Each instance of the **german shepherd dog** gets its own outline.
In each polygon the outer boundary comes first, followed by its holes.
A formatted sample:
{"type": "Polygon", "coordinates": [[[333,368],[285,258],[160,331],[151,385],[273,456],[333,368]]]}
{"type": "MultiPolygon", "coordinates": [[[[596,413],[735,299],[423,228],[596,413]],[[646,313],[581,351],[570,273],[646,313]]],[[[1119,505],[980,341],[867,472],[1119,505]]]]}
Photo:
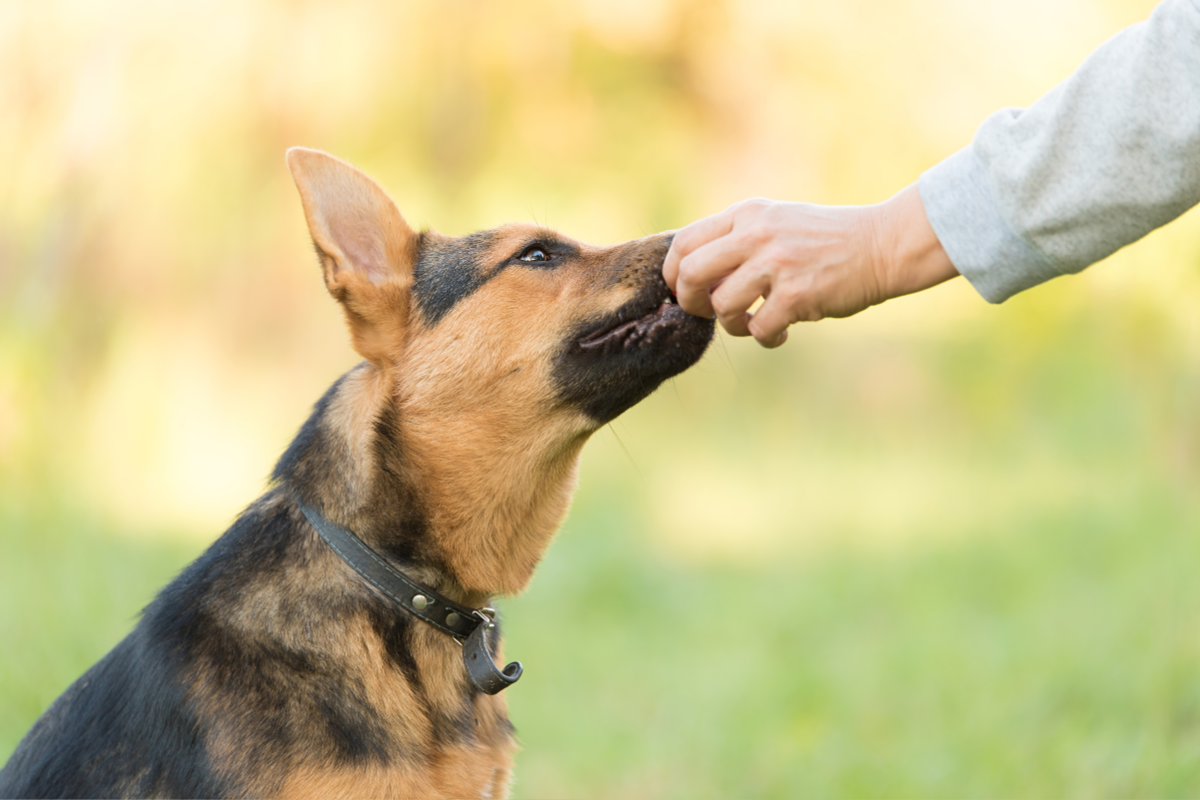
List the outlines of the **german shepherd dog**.
{"type": "Polygon", "coordinates": [[[504,677],[480,684],[464,664],[462,616],[476,616],[496,649],[498,633],[485,609],[491,597],[522,591],[568,507],[581,449],[590,434],[698,360],[712,338],[713,322],[683,313],[660,275],[670,235],[658,235],[607,248],[591,247],[533,225],[511,225],[458,238],[411,230],[387,194],[363,173],[324,153],[295,147],[287,153],[328,291],[342,306],[355,350],[364,360],[329,388],[274,469],[272,487],[149,604],[133,632],[71,686],[37,721],[0,774],[2,797],[489,797],[507,794],[514,741],[503,698],[493,692],[515,679],[519,664],[499,672],[488,654],[486,669],[504,677]],[[341,553],[349,541],[376,565],[366,569],[341,553]],[[371,576],[382,571],[414,587],[395,591],[371,576]]]}

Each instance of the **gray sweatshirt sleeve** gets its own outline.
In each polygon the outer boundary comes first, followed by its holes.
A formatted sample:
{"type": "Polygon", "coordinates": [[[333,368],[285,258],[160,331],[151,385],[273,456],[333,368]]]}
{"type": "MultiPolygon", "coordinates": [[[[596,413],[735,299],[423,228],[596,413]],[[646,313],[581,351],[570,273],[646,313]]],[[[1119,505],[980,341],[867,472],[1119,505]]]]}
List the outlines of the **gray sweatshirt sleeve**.
{"type": "Polygon", "coordinates": [[[1148,20],[1126,29],[1097,49],[1071,77],[1026,109],[1004,109],[990,116],[979,129],[972,144],[921,175],[919,190],[932,226],[954,265],[987,301],[1000,302],[1023,290],[1060,275],[1079,271],[1182,214],[1200,201],[1200,0],[1163,0],[1148,20]]]}

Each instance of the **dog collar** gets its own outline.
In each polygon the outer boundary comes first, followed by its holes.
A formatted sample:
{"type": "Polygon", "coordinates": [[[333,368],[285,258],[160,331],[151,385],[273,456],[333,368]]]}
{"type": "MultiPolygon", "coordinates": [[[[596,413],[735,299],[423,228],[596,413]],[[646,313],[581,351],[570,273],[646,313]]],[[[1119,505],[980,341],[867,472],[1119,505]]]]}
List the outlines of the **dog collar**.
{"type": "Polygon", "coordinates": [[[496,667],[486,641],[486,632],[495,629],[494,608],[475,609],[462,605],[411,579],[393,568],[369,546],[349,530],[337,525],[312,508],[297,499],[298,506],[310,524],[337,555],[369,583],[415,617],[453,637],[463,648],[463,659],[470,682],[479,691],[493,695],[514,683],[521,677],[523,670],[521,662],[511,662],[502,671],[496,667]]]}

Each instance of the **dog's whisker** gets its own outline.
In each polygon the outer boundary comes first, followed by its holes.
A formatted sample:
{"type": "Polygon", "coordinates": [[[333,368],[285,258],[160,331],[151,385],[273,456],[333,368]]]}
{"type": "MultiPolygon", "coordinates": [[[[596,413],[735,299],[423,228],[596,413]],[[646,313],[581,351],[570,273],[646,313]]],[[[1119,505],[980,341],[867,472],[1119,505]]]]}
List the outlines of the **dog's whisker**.
{"type": "Polygon", "coordinates": [[[631,465],[638,474],[643,483],[649,483],[649,481],[640,468],[633,456],[617,432],[613,421],[606,425],[627,457],[631,465]]]}
{"type": "Polygon", "coordinates": [[[717,339],[720,345],[719,351],[721,352],[728,367],[733,374],[736,380],[740,381],[740,376],[737,371],[736,367],[728,350],[725,333],[722,329],[717,331],[717,339]]]}

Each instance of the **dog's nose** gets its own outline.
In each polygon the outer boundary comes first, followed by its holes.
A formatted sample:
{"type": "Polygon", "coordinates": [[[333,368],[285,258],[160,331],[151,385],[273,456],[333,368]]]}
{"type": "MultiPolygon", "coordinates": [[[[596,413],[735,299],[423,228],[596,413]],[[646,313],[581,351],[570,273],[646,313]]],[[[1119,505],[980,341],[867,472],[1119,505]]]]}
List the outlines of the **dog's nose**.
{"type": "Polygon", "coordinates": [[[657,272],[661,275],[665,260],[675,237],[677,231],[670,231],[664,235],[660,241],[661,245],[661,255],[657,260],[656,264],[657,268],[657,272]]]}

